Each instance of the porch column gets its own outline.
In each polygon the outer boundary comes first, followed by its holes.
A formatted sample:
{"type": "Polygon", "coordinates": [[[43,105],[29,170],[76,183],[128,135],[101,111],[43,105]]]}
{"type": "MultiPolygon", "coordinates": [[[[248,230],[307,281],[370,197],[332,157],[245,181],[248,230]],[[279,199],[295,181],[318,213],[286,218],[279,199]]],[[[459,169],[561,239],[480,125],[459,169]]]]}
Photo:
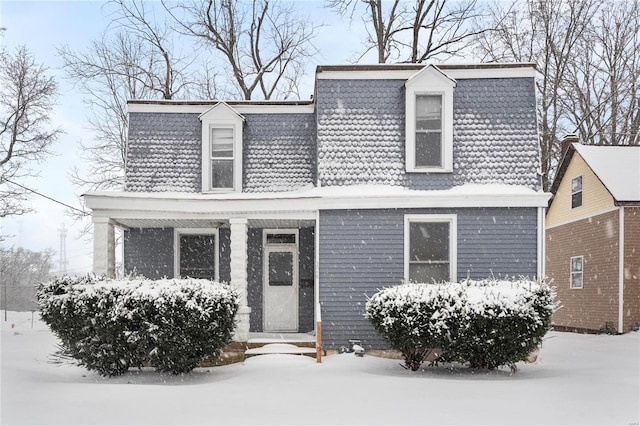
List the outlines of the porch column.
{"type": "Polygon", "coordinates": [[[230,272],[231,284],[238,292],[240,296],[239,305],[239,309],[236,318],[237,324],[234,337],[234,341],[241,342],[248,342],[250,325],[249,319],[251,310],[248,306],[248,302],[247,298],[248,292],[247,288],[248,284],[247,261],[247,236],[248,220],[245,218],[232,218],[229,220],[231,234],[230,249],[231,253],[230,272]]]}
{"type": "Polygon", "coordinates": [[[115,278],[115,236],[114,223],[110,218],[98,217],[93,216],[93,272],[98,275],[105,275],[111,278],[115,278]]]}

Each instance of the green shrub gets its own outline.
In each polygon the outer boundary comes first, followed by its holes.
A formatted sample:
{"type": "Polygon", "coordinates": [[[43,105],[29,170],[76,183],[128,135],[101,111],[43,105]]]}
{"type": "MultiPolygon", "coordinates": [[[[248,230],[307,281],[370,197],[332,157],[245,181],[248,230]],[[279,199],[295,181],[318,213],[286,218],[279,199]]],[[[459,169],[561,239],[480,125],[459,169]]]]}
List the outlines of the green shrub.
{"type": "Polygon", "coordinates": [[[531,351],[538,347],[551,325],[551,315],[555,308],[553,291],[545,284],[525,280],[501,281],[493,280],[467,281],[460,283],[430,284],[409,284],[388,288],[377,293],[367,302],[366,315],[378,331],[386,337],[392,347],[400,351],[404,358],[406,367],[414,371],[418,369],[431,349],[438,348],[443,352],[438,361],[468,363],[471,367],[492,369],[505,365],[514,366],[516,362],[525,360],[531,351]]]}
{"type": "Polygon", "coordinates": [[[106,376],[123,374],[131,367],[140,367],[148,363],[160,371],[168,371],[176,374],[191,371],[200,361],[218,356],[221,350],[231,339],[235,325],[234,319],[238,306],[237,293],[227,285],[194,279],[153,281],[144,279],[110,280],[87,276],[79,278],[63,277],[40,285],[37,294],[43,320],[60,339],[65,354],[77,360],[79,364],[106,376]]]}

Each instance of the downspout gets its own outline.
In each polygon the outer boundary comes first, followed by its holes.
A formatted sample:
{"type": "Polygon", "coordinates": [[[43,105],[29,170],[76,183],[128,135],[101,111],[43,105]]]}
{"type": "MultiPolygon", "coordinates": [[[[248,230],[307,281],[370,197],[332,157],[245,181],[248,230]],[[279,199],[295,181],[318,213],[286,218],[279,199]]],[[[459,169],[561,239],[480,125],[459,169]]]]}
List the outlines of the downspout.
{"type": "Polygon", "coordinates": [[[538,259],[537,264],[537,278],[540,282],[545,278],[544,274],[545,274],[545,216],[545,207],[538,207],[538,246],[537,255],[538,259]]]}
{"type": "Polygon", "coordinates": [[[321,316],[320,293],[319,288],[320,284],[319,279],[319,257],[320,227],[319,229],[320,221],[319,209],[316,212],[315,226],[314,241],[314,301],[316,330],[316,359],[319,364],[322,358],[322,321],[321,316]]]}
{"type": "Polygon", "coordinates": [[[625,236],[624,227],[624,207],[620,206],[619,209],[619,263],[618,267],[619,271],[619,296],[618,319],[618,333],[624,333],[623,323],[624,305],[623,306],[624,298],[624,234],[625,236]]]}

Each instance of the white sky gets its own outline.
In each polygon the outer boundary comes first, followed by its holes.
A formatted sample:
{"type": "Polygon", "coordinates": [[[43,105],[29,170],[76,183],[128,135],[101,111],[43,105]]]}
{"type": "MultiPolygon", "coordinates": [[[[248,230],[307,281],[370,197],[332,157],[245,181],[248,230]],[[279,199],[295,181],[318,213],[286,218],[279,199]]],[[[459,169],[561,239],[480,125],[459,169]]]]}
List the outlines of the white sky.
{"type": "MultiPolygon", "coordinates": [[[[81,163],[79,148],[79,141],[89,142],[93,137],[87,125],[87,112],[81,95],[66,78],[61,67],[62,62],[56,53],[56,48],[66,44],[73,50],[85,50],[91,40],[99,37],[110,21],[102,1],[12,1],[0,0],[0,27],[8,28],[0,40],[9,49],[25,44],[38,60],[48,66],[59,84],[60,94],[53,116],[53,125],[61,127],[65,132],[53,148],[54,154],[45,162],[38,165],[41,177],[20,182],[59,201],[81,208],[81,202],[78,197],[82,191],[72,185],[68,178],[69,169],[81,163]]],[[[11,236],[2,243],[3,247],[22,247],[36,251],[50,248],[56,250],[55,271],[60,271],[58,251],[61,243],[60,230],[63,225],[69,230],[66,240],[67,274],[82,274],[90,271],[92,262],[92,241],[86,237],[79,239],[79,228],[66,213],[66,208],[41,197],[33,196],[29,204],[36,212],[17,217],[0,219],[0,233],[11,236]]],[[[347,21],[342,22],[332,13],[322,8],[322,1],[298,1],[297,7],[305,9],[312,17],[322,19],[326,26],[321,29],[316,44],[322,55],[307,66],[301,96],[306,99],[313,91],[313,81],[315,66],[321,64],[336,64],[347,63],[360,50],[363,30],[358,18],[350,29],[347,21]]]]}

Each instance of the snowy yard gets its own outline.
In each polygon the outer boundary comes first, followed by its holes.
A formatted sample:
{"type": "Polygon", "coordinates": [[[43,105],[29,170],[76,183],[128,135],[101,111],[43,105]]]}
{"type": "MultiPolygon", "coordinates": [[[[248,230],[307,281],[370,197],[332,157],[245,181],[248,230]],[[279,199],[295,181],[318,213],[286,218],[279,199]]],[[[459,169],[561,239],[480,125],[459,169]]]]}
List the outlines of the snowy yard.
{"type": "Polygon", "coordinates": [[[520,371],[511,377],[508,370],[491,372],[426,368],[415,373],[401,369],[398,361],[367,356],[360,358],[347,354],[327,356],[322,365],[305,356],[270,355],[251,358],[243,364],[201,369],[184,376],[163,375],[150,371],[131,371],[125,376],[108,379],[75,366],[50,364],[47,359],[55,347],[55,338],[39,320],[31,327],[31,313],[9,313],[9,322],[2,321],[1,352],[1,424],[128,424],[423,424],[606,424],[637,425],[640,419],[640,332],[619,336],[596,336],[553,332],[547,336],[536,364],[519,364],[520,371]]]}

